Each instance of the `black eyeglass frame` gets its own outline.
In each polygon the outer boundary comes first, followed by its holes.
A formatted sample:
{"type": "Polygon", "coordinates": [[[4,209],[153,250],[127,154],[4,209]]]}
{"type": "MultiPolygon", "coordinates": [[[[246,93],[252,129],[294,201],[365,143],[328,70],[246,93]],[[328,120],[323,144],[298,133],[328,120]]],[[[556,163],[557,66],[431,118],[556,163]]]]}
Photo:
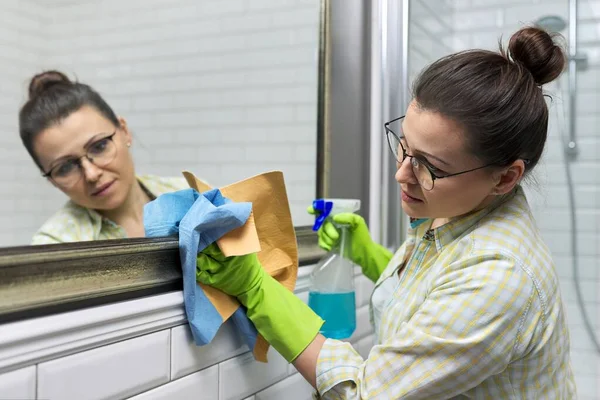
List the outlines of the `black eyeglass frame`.
{"type": "Polygon", "coordinates": [[[408,154],[398,135],[390,128],[390,124],[403,119],[405,115],[399,117],[384,123],[384,126],[386,137],[390,150],[396,159],[401,165],[408,156],[414,169],[416,167],[415,162],[425,167],[431,175],[432,183],[432,187],[424,190],[433,190],[435,184],[435,180],[456,176],[471,172],[492,166],[494,164],[488,164],[475,168],[445,175],[438,175],[426,164],[421,162],[413,156],[408,154]],[[392,147],[389,135],[393,135],[400,145],[403,153],[402,160],[399,160],[393,148],[392,147]]]}
{"type": "MultiPolygon", "coordinates": [[[[71,161],[75,162],[81,172],[82,168],[81,160],[86,157],[91,163],[95,165],[93,158],[89,156],[89,150],[86,150],[85,154],[77,158],[69,159],[71,161]]],[[[105,140],[110,140],[114,145],[114,137],[116,134],[118,129],[116,129],[111,135],[101,138],[92,143],[87,147],[90,147],[99,142],[105,140]]],[[[51,175],[56,168],[61,167],[63,163],[59,163],[46,172],[42,171],[43,172],[42,177],[54,180],[51,175]]],[[[117,149],[115,148],[115,158],[117,149]]]]}

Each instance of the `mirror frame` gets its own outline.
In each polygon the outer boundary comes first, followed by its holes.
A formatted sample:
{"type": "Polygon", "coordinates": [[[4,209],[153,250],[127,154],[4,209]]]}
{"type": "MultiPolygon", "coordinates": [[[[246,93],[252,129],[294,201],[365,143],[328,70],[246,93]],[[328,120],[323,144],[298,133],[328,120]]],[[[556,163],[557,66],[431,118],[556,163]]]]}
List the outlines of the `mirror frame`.
{"type": "MultiPolygon", "coordinates": [[[[145,238],[68,243],[57,245],[48,245],[13,247],[0,250],[0,321],[5,322],[41,316],[120,301],[182,289],[182,277],[177,237],[160,238],[145,238]]],[[[316,235],[310,227],[296,227],[300,266],[314,264],[325,252],[318,247],[316,235]]]]}
{"type": "MultiPolygon", "coordinates": [[[[25,246],[0,248],[0,322],[8,322],[37,317],[173,291],[182,289],[182,279],[177,237],[172,237],[158,238],[141,238],[67,243],[54,245],[25,246]]],[[[317,135],[316,197],[327,197],[329,192],[328,186],[330,170],[330,74],[331,55],[330,46],[330,0],[320,0],[318,65],[317,135]]],[[[313,264],[326,253],[318,245],[317,235],[310,226],[297,226],[295,230],[298,247],[299,263],[301,267],[313,264]]]]}

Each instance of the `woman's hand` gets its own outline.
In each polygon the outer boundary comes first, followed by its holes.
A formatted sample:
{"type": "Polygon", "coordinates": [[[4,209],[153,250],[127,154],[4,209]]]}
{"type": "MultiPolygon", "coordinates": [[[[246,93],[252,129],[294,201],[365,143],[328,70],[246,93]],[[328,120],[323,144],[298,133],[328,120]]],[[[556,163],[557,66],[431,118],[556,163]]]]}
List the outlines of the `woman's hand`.
{"type": "MultiPolygon", "coordinates": [[[[327,251],[329,251],[338,245],[341,237],[339,226],[346,226],[348,230],[349,236],[347,245],[348,247],[344,255],[362,268],[364,274],[375,283],[392,257],[392,253],[380,245],[375,243],[372,239],[365,221],[361,216],[353,213],[340,213],[329,218],[324,222],[318,232],[318,242],[320,247],[327,251]]],[[[308,211],[311,215],[315,213],[313,208],[309,206],[308,211]]]]}
{"type": "Polygon", "coordinates": [[[241,256],[225,257],[214,242],[198,254],[196,276],[198,281],[218,289],[232,296],[246,298],[244,295],[261,285],[266,273],[259,261],[256,254],[250,254],[241,256]]]}
{"type": "Polygon", "coordinates": [[[216,244],[212,244],[198,254],[196,275],[199,282],[209,285],[238,298],[241,303],[247,308],[247,315],[264,338],[289,362],[296,359],[316,337],[324,321],[295,295],[266,273],[255,254],[241,256],[225,257],[221,252],[216,244]]]}

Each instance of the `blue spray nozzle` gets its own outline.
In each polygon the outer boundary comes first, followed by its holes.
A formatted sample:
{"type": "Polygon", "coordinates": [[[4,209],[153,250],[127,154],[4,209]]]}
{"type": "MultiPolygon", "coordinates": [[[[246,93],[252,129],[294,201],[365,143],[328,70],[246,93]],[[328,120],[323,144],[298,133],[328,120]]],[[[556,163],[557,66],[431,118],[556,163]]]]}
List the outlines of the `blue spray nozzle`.
{"type": "Polygon", "coordinates": [[[323,198],[313,200],[313,209],[315,210],[316,216],[315,222],[313,227],[313,231],[317,231],[328,217],[341,213],[350,212],[357,212],[360,208],[360,200],[356,199],[323,198]]]}
{"type": "Polygon", "coordinates": [[[331,212],[333,208],[333,201],[328,201],[324,199],[317,199],[313,201],[313,208],[317,215],[313,227],[313,231],[317,231],[322,225],[331,212]]]}

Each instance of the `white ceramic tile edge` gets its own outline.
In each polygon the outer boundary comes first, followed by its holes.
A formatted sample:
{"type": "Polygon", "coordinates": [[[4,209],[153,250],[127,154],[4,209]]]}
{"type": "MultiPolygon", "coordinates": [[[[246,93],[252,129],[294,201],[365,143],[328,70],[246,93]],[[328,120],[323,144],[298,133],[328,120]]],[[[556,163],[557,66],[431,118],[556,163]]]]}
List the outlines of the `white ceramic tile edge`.
{"type": "Polygon", "coordinates": [[[311,265],[309,266],[305,266],[298,269],[298,275],[295,290],[296,293],[301,292],[308,290],[310,282],[310,275],[315,265],[311,265]]]}
{"type": "Polygon", "coordinates": [[[40,362],[78,352],[179,325],[186,321],[183,305],[183,292],[174,292],[162,295],[154,296],[97,307],[7,324],[3,325],[0,334],[0,373],[5,372],[40,362]]]}
{"type": "MultiPolygon", "coordinates": [[[[6,324],[2,325],[0,332],[0,373],[6,372],[52,359],[149,333],[186,323],[182,292],[173,292],[165,294],[54,315],[6,324]]],[[[309,276],[313,266],[299,268],[296,292],[306,291],[309,285],[309,276]]]]}

